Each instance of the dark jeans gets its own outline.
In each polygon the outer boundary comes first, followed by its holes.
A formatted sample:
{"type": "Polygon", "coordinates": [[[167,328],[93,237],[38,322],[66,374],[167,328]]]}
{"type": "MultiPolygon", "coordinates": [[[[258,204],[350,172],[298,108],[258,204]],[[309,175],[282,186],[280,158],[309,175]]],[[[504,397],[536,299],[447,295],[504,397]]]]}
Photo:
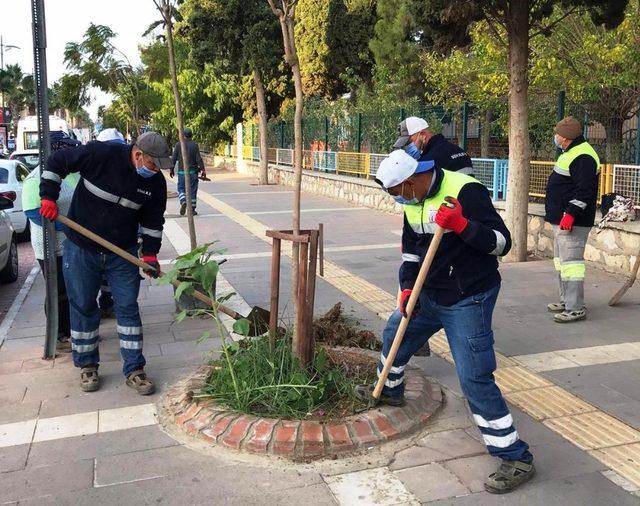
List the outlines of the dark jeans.
{"type": "MultiPolygon", "coordinates": [[[[58,339],[66,338],[70,336],[70,322],[69,305],[63,273],[63,267],[62,256],[57,256],[57,281],[58,303],[58,339]]],[[[44,260],[38,260],[42,272],[44,277],[44,260]]],[[[45,315],[46,313],[46,300],[45,302],[45,315]]]]}
{"type": "MultiPolygon", "coordinates": [[[[128,376],[134,370],[143,368],[146,363],[142,351],[143,346],[142,325],[137,301],[140,282],[138,268],[115,254],[94,252],[83,248],[69,240],[65,242],[63,268],[70,308],[72,347],[74,365],[79,368],[99,364],[99,336],[100,312],[96,299],[104,276],[109,284],[114,302],[124,375],[128,376]]],[[[129,253],[136,255],[136,247],[130,249],[129,253]]]]}
{"type": "MultiPolygon", "coordinates": [[[[499,291],[499,285],[490,290],[468,297],[451,306],[440,306],[423,293],[420,297],[420,310],[410,321],[383,390],[384,394],[393,397],[401,397],[404,393],[404,370],[409,360],[425,343],[432,335],[442,329],[446,332],[460,384],[474,418],[490,454],[508,460],[531,460],[532,456],[528,450],[528,445],[520,439],[513,425],[512,417],[492,374],[496,368],[496,360],[493,346],[492,315],[499,291]]],[[[383,334],[383,347],[378,368],[378,374],[382,370],[402,317],[397,309],[389,319],[383,334]]]]}
{"type": "MultiPolygon", "coordinates": [[[[197,201],[198,181],[199,183],[198,175],[197,171],[191,170],[189,171],[190,178],[191,204],[194,209],[196,208],[197,201]]],[[[178,171],[178,184],[177,184],[179,200],[182,205],[186,202],[185,181],[184,171],[178,171]]]]}

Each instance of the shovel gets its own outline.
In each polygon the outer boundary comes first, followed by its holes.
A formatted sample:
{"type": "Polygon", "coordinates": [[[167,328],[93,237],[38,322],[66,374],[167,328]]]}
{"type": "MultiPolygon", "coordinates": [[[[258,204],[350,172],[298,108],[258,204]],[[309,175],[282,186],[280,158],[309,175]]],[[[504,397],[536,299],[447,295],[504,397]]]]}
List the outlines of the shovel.
{"type": "Polygon", "coordinates": [[[382,392],[384,385],[394,361],[399,348],[403,340],[405,332],[409,323],[424,283],[431,265],[444,233],[444,229],[438,225],[432,239],[412,290],[406,309],[407,316],[403,316],[395,336],[384,366],[375,387],[368,407],[374,407],[378,402],[382,392]]]}
{"type": "MultiPolygon", "coordinates": [[[[195,298],[209,305],[213,308],[229,316],[235,320],[245,319],[249,321],[249,336],[254,337],[267,333],[269,329],[268,323],[270,318],[270,312],[255,305],[246,317],[233,310],[213,300],[201,292],[194,291],[192,295],[195,298]]],[[[92,240],[107,249],[144,270],[155,271],[155,269],[144,261],[113,244],[65,216],[60,214],[55,218],[59,222],[82,235],[92,240]]],[[[177,280],[171,283],[176,287],[181,284],[177,280]]]]}

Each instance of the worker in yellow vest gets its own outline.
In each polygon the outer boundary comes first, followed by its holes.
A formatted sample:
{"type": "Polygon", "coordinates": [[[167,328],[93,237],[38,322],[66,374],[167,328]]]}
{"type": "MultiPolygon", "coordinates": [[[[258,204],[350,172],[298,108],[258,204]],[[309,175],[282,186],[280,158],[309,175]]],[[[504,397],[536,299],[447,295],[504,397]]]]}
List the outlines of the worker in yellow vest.
{"type": "MultiPolygon", "coordinates": [[[[411,357],[437,332],[443,328],[446,333],[461,387],[489,453],[503,460],[498,469],[487,478],[484,489],[492,493],[509,492],[530,479],[535,473],[532,455],[526,442],[522,440],[514,426],[513,419],[492,374],[496,368],[492,316],[500,288],[501,278],[498,269],[498,257],[505,255],[511,247],[510,233],[491,201],[488,190],[477,180],[466,174],[444,170],[430,161],[418,161],[403,150],[396,150],[383,160],[376,174],[376,182],[405,210],[402,240],[402,262],[399,273],[400,294],[398,307],[390,317],[383,334],[383,344],[378,365],[378,375],[382,371],[403,316],[407,316],[407,305],[424,258],[438,226],[444,228],[445,232],[419,296],[419,303],[414,310],[380,397],[380,403],[396,406],[404,405],[404,371],[411,357]]],[[[357,385],[354,394],[364,402],[371,402],[373,387],[369,385],[357,385]]]]}
{"type": "Polygon", "coordinates": [[[600,160],[594,149],[583,137],[581,123],[572,116],[568,116],[556,124],[554,131],[554,145],[562,151],[556,162],[547,184],[545,207],[545,220],[553,225],[554,237],[554,264],[559,276],[559,301],[548,304],[548,310],[554,313],[554,320],[559,323],[573,322],[585,319],[587,313],[584,301],[584,288],[585,270],[584,251],[589,233],[595,222],[596,204],[598,192],[598,180],[600,169],[600,160]]]}

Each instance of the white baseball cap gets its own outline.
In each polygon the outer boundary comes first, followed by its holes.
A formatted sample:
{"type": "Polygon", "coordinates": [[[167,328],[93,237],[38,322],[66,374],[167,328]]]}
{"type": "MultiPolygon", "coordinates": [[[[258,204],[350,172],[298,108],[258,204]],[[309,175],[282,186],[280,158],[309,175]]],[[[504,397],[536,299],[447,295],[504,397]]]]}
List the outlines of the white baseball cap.
{"type": "Polygon", "coordinates": [[[125,143],[123,135],[115,128],[109,128],[101,131],[97,136],[96,140],[102,142],[110,142],[123,144],[125,143]]]}
{"type": "Polygon", "coordinates": [[[396,148],[403,148],[409,141],[409,137],[415,134],[430,127],[427,121],[421,118],[411,116],[402,121],[398,125],[398,132],[399,136],[393,147],[396,148]]]}
{"type": "Polygon", "coordinates": [[[432,170],[435,164],[434,161],[425,161],[419,162],[404,151],[399,149],[392,152],[382,161],[376,173],[376,180],[384,189],[388,189],[398,185],[405,181],[412,175],[432,170]]]}

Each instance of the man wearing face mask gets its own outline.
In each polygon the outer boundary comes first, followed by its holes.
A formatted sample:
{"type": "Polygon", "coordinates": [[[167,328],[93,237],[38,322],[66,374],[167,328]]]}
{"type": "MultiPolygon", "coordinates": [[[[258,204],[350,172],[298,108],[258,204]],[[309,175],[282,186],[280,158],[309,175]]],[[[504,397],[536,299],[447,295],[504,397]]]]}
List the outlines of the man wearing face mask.
{"type": "MultiPolygon", "coordinates": [[[[39,214],[52,221],[58,214],[57,201],[62,180],[70,173],[77,172],[81,177],[74,194],[68,216],[81,225],[132,254],[137,254],[138,231],[140,227],[142,242],[142,259],[157,269],[144,273],[156,277],[160,272],[157,254],[160,249],[166,204],[166,182],[160,170],[171,168],[170,152],[165,140],[159,133],[147,132],[138,137],[134,145],[100,142],[93,142],[73,150],[57,151],[50,156],[40,182],[41,209],[39,214]]],[[[142,353],[142,326],[137,301],[140,279],[137,267],[72,230],[65,230],[68,240],[64,244],[63,269],[70,305],[72,349],[75,366],[81,368],[81,388],[85,391],[96,391],[99,387],[98,367],[99,361],[98,339],[100,313],[96,300],[103,275],[109,283],[114,301],[126,384],[142,395],[152,394],[155,386],[144,373],[145,359],[142,353]]]]}
{"type": "MultiPolygon", "coordinates": [[[[533,457],[513,426],[512,417],[493,376],[496,365],[492,327],[492,315],[501,284],[497,257],[507,254],[511,246],[510,233],[494,207],[487,189],[471,176],[434,167],[433,162],[419,162],[401,149],[391,153],[381,164],[376,175],[378,184],[405,208],[402,241],[402,262],[399,274],[401,293],[398,307],[390,317],[383,334],[383,344],[377,374],[382,371],[399,325],[403,317],[421,266],[438,225],[446,230],[439,246],[411,318],[383,389],[380,402],[396,406],[404,405],[404,371],[408,362],[432,335],[442,329],[446,332],[462,390],[490,454],[502,459],[502,464],[485,482],[486,490],[493,493],[509,492],[532,477],[534,473],[533,457]]],[[[355,390],[355,395],[367,403],[371,400],[373,389],[372,385],[358,385],[355,390]]]]}
{"type": "Polygon", "coordinates": [[[457,145],[450,142],[441,134],[434,134],[425,120],[417,117],[409,117],[398,124],[398,138],[394,145],[395,149],[404,149],[410,156],[419,161],[434,161],[437,168],[473,175],[472,161],[468,154],[457,145]]]}
{"type": "Polygon", "coordinates": [[[562,151],[556,162],[547,184],[545,207],[545,220],[552,224],[554,233],[554,264],[559,276],[559,301],[548,304],[548,310],[554,314],[554,321],[561,323],[578,321],[586,318],[586,309],[584,303],[584,284],[585,272],[584,251],[589,233],[595,222],[596,204],[598,192],[598,177],[600,170],[599,157],[591,145],[584,139],[580,122],[570,115],[556,124],[554,131],[553,144],[562,151]]]}

